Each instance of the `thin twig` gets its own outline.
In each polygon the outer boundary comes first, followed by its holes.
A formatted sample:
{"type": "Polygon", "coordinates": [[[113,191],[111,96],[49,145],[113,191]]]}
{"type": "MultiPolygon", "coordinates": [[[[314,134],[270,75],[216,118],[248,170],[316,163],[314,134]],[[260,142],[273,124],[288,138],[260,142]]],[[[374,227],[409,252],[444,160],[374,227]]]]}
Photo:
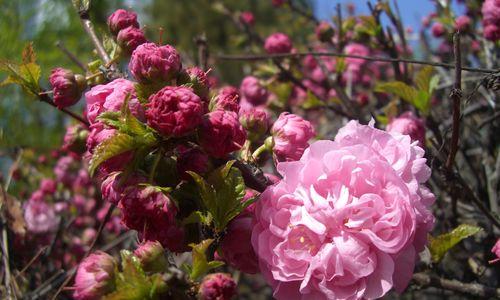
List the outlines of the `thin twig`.
{"type": "MultiPolygon", "coordinates": [[[[7,294],[8,299],[12,299],[14,294],[12,290],[11,281],[10,259],[9,254],[8,238],[7,227],[7,220],[3,210],[7,208],[2,205],[1,209],[2,229],[2,250],[3,256],[2,254],[5,276],[4,274],[5,282],[5,286],[7,294]]],[[[1,177],[0,184],[1,188],[2,196],[5,202],[7,201],[7,194],[4,185],[3,179],[1,177]]]]}
{"type": "Polygon", "coordinates": [[[15,279],[16,278],[20,276],[28,269],[29,269],[34,262],[48,249],[48,246],[43,246],[45,247],[42,247],[28,263],[20,270],[18,274],[15,275],[15,279]]]}
{"type": "MultiPolygon", "coordinates": [[[[98,229],[96,236],[89,247],[89,248],[85,254],[80,262],[90,255],[94,248],[101,235],[106,224],[109,220],[116,206],[113,204],[111,204],[107,211],[105,216],[98,229]]],[[[72,274],[66,278],[66,279],[59,288],[54,295],[52,299],[52,300],[56,300],[57,297],[73,278],[74,272],[72,272],[72,274]]]]}
{"type": "Polygon", "coordinates": [[[89,16],[88,11],[78,11],[80,18],[81,23],[85,31],[90,38],[100,58],[101,58],[105,65],[109,64],[111,60],[111,59],[97,35],[91,22],[89,16]]]}
{"type": "Polygon", "coordinates": [[[90,125],[87,120],[86,120],[81,116],[65,108],[58,108],[57,106],[52,100],[49,96],[42,91],[38,96],[40,97],[38,97],[40,101],[48,104],[56,108],[74,119],[78,121],[87,127],[91,126],[90,125]]]}
{"type": "Polygon", "coordinates": [[[494,121],[498,118],[500,117],[500,111],[497,111],[496,113],[489,117],[485,119],[478,125],[478,129],[480,129],[486,125],[494,121]]]}
{"type": "Polygon", "coordinates": [[[450,151],[446,163],[446,168],[449,172],[452,169],[457,151],[458,147],[460,126],[460,108],[462,95],[461,84],[462,73],[461,60],[460,37],[460,33],[458,32],[453,35],[455,62],[455,83],[450,95],[451,101],[452,99],[453,112],[452,135],[450,143],[450,151]]]}
{"type": "Polygon", "coordinates": [[[500,289],[486,286],[480,284],[474,283],[466,283],[455,280],[444,279],[437,276],[423,273],[415,273],[412,280],[422,287],[429,286],[453,291],[458,292],[472,296],[479,297],[490,298],[495,298],[500,297],[500,289]]]}
{"type": "MultiPolygon", "coordinates": [[[[220,60],[254,61],[283,58],[297,58],[304,57],[309,55],[313,56],[353,58],[366,60],[369,61],[378,61],[385,62],[406,63],[422,65],[427,65],[446,68],[447,69],[454,69],[456,65],[444,63],[398,58],[393,58],[370,56],[352,55],[327,51],[329,52],[303,52],[293,53],[271,54],[238,54],[234,55],[230,54],[220,54],[215,57],[220,60]]],[[[465,67],[460,68],[464,71],[483,73],[494,73],[500,71],[498,70],[481,68],[465,67]]]]}
{"type": "Polygon", "coordinates": [[[198,63],[200,67],[203,71],[207,71],[208,67],[208,61],[209,55],[208,44],[207,39],[205,34],[202,34],[195,39],[196,44],[198,48],[198,63]]]}
{"type": "Polygon", "coordinates": [[[85,72],[87,71],[87,68],[84,63],[79,60],[73,53],[69,51],[61,41],[57,41],[56,44],[57,47],[74,63],[81,69],[85,72]]]}

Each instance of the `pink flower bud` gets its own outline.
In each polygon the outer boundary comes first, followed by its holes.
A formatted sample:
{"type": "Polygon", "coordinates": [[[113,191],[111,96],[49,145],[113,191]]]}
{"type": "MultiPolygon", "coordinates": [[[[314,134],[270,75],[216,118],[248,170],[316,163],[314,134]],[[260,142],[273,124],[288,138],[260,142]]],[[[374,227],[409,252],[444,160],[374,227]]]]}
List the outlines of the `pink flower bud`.
{"type": "Polygon", "coordinates": [[[464,15],[463,15],[456,18],[455,23],[455,29],[459,31],[464,32],[468,30],[470,28],[471,24],[471,20],[468,16],[464,15]]]}
{"type": "Polygon", "coordinates": [[[391,120],[387,127],[387,132],[397,132],[402,134],[409,135],[413,141],[418,141],[419,147],[425,147],[425,125],[423,120],[417,117],[410,111],[404,113],[398,117],[391,120]]]}
{"type": "Polygon", "coordinates": [[[262,86],[258,78],[252,76],[248,76],[243,79],[240,88],[241,93],[245,99],[253,105],[256,106],[263,104],[267,101],[269,94],[266,88],[262,86]]]}
{"type": "Polygon", "coordinates": [[[40,183],[40,189],[43,193],[48,195],[53,194],[56,192],[57,184],[53,179],[42,179],[40,183]]]}
{"type": "Polygon", "coordinates": [[[75,290],[73,296],[76,300],[96,300],[100,299],[105,295],[111,292],[115,289],[114,282],[115,271],[117,267],[117,265],[113,257],[101,251],[97,251],[86,258],[79,264],[76,275],[74,288],[75,290]]]}
{"type": "Polygon", "coordinates": [[[331,25],[327,22],[325,21],[321,21],[317,26],[315,30],[316,37],[317,37],[319,41],[324,42],[330,42],[332,39],[334,35],[335,31],[331,25]]]}
{"type": "Polygon", "coordinates": [[[255,23],[255,18],[253,13],[249,11],[245,11],[241,13],[239,17],[241,23],[242,23],[248,26],[253,26],[255,23]]]}
{"type": "Polygon", "coordinates": [[[134,188],[137,184],[147,182],[147,179],[141,176],[133,175],[128,177],[126,181],[122,183],[122,173],[116,172],[108,175],[104,180],[101,185],[101,193],[103,198],[113,204],[117,205],[123,197],[124,194],[127,188],[134,188]]]}
{"type": "Polygon", "coordinates": [[[176,77],[181,68],[181,59],[179,54],[175,48],[169,45],[159,46],[153,43],[144,43],[136,48],[133,52],[129,64],[129,69],[133,76],[141,83],[160,82],[166,82],[176,77]]]}
{"type": "Polygon", "coordinates": [[[238,112],[240,108],[239,104],[240,100],[240,96],[237,88],[231,86],[227,86],[219,90],[219,92],[216,98],[215,99],[215,108],[218,109],[226,110],[231,111],[238,112]]]}
{"type": "Polygon", "coordinates": [[[273,125],[270,132],[272,133],[274,142],[273,151],[278,161],[296,161],[301,157],[307,147],[309,146],[308,141],[315,136],[315,131],[311,123],[297,115],[284,112],[280,114],[278,120],[273,125]]]}
{"type": "Polygon", "coordinates": [[[281,33],[274,33],[267,38],[265,42],[264,47],[267,53],[272,54],[290,53],[293,47],[292,42],[289,37],[285,34],[281,33]]]}
{"type": "Polygon", "coordinates": [[[251,140],[255,140],[267,132],[269,125],[269,117],[268,113],[264,110],[259,108],[252,108],[246,109],[240,109],[240,122],[247,131],[251,140]]]}
{"type": "Polygon", "coordinates": [[[137,47],[148,42],[142,30],[138,28],[130,26],[126,28],[119,31],[117,38],[117,43],[128,55],[132,54],[137,47]]]}
{"type": "Polygon", "coordinates": [[[179,252],[186,250],[184,243],[184,235],[182,229],[177,227],[175,218],[177,213],[177,208],[172,200],[164,194],[153,187],[143,187],[135,186],[126,189],[125,193],[119,204],[122,211],[122,223],[130,229],[137,230],[145,240],[158,240],[163,246],[172,251],[179,252]]]}
{"type": "Polygon", "coordinates": [[[165,256],[165,251],[161,244],[157,241],[147,241],[139,246],[134,252],[134,254],[140,261],[143,268],[145,272],[159,273],[163,272],[167,269],[169,264],[167,259],[165,256]]]}
{"type": "Polygon", "coordinates": [[[251,237],[253,225],[253,214],[249,211],[244,211],[229,223],[226,233],[220,245],[223,257],[226,262],[233,267],[249,274],[256,274],[259,270],[257,257],[251,244],[251,237]]]}
{"type": "Polygon", "coordinates": [[[208,95],[210,85],[207,74],[200,68],[195,66],[193,67],[187,68],[186,71],[189,77],[189,82],[192,86],[193,91],[200,97],[205,99],[208,95]]]}
{"type": "Polygon", "coordinates": [[[191,132],[202,122],[203,106],[201,98],[195,94],[191,88],[181,87],[176,87],[166,86],[158,92],[150,97],[146,114],[148,124],[162,134],[166,136],[181,136],[191,132]]]}
{"type": "Polygon", "coordinates": [[[53,89],[53,100],[58,108],[64,108],[76,104],[81,97],[82,93],[86,86],[85,78],[80,75],[76,75],[70,70],[59,68],[53,69],[49,78],[49,81],[53,89]]]}
{"type": "Polygon", "coordinates": [[[57,181],[62,183],[67,186],[71,186],[76,177],[73,171],[77,170],[77,161],[73,157],[69,156],[62,156],[57,162],[54,168],[54,173],[57,181]]]}
{"type": "Polygon", "coordinates": [[[237,113],[230,111],[217,110],[206,115],[202,123],[201,128],[200,143],[206,152],[214,157],[221,158],[228,154],[241,148],[246,140],[246,133],[238,120],[237,113]]]}
{"type": "Polygon", "coordinates": [[[483,36],[488,40],[494,42],[498,41],[500,38],[500,26],[491,25],[487,25],[484,29],[483,36]]]}
{"type": "Polygon", "coordinates": [[[431,28],[431,32],[434,37],[439,37],[443,36],[446,32],[446,29],[442,23],[439,23],[437,22],[433,24],[431,28]]]}
{"type": "Polygon", "coordinates": [[[118,9],[112,14],[108,17],[107,23],[110,31],[114,36],[118,35],[119,31],[128,27],[132,27],[139,28],[139,24],[137,21],[137,14],[132,11],[127,11],[123,9],[118,9]]]}
{"type": "Polygon", "coordinates": [[[179,145],[177,148],[178,153],[177,160],[177,170],[182,179],[189,179],[192,177],[186,171],[191,171],[196,173],[201,174],[206,172],[208,168],[208,159],[207,155],[200,150],[195,148],[189,148],[183,145],[179,145]]]}
{"type": "Polygon", "coordinates": [[[496,259],[494,259],[488,262],[491,264],[491,263],[495,263],[500,261],[500,240],[499,238],[491,250],[492,253],[496,255],[496,259]]]}
{"type": "Polygon", "coordinates": [[[59,223],[59,217],[55,213],[54,208],[43,200],[38,200],[30,199],[24,206],[24,218],[26,222],[26,226],[28,231],[36,234],[44,234],[51,233],[56,231],[59,223]]]}
{"type": "Polygon", "coordinates": [[[214,274],[210,274],[205,277],[202,282],[199,289],[199,296],[201,300],[229,300],[236,295],[237,291],[237,287],[236,283],[229,274],[221,273],[216,273],[214,274]]]}

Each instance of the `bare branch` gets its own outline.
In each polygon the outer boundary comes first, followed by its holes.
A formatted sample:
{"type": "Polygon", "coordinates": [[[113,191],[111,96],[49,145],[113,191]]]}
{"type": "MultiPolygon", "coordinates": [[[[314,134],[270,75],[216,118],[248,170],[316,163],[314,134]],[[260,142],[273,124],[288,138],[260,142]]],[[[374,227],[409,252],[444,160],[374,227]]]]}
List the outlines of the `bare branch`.
{"type": "Polygon", "coordinates": [[[462,96],[461,84],[462,72],[461,60],[460,37],[460,33],[458,32],[453,35],[455,62],[455,83],[450,95],[451,101],[452,99],[453,112],[452,135],[450,143],[450,151],[446,163],[446,167],[450,172],[454,163],[458,147],[460,128],[460,108],[462,96]]]}
{"type": "Polygon", "coordinates": [[[500,289],[485,286],[480,284],[474,283],[464,283],[457,280],[452,280],[441,278],[436,276],[423,273],[415,273],[413,276],[413,281],[419,285],[424,287],[429,286],[458,292],[472,296],[488,298],[495,298],[500,297],[500,289]]]}

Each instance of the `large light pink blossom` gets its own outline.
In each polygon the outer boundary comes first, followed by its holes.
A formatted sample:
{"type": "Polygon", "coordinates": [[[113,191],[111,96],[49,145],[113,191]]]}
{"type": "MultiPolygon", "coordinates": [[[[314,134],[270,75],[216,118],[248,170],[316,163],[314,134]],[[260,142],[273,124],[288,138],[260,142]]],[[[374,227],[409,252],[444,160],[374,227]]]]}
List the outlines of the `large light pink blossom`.
{"type": "Polygon", "coordinates": [[[424,151],[408,136],[397,133],[390,133],[352,121],[339,131],[334,141],[317,141],[309,147],[298,161],[278,163],[277,168],[284,179],[266,190],[257,203],[255,214],[256,221],[252,235],[252,243],[259,258],[261,271],[274,290],[274,296],[278,299],[372,299],[381,297],[394,287],[399,292],[404,290],[411,278],[417,253],[424,249],[427,234],[433,226],[434,219],[429,209],[434,199],[433,194],[422,185],[430,177],[430,169],[425,165],[424,151]]]}
{"type": "Polygon", "coordinates": [[[119,111],[121,108],[128,94],[130,94],[129,107],[132,114],[141,120],[144,120],[144,110],[137,98],[134,87],[134,83],[125,79],[120,78],[103,85],[97,85],[85,94],[87,109],[86,113],[88,121],[92,124],[96,122],[96,118],[103,112],[108,111],[119,111]]]}

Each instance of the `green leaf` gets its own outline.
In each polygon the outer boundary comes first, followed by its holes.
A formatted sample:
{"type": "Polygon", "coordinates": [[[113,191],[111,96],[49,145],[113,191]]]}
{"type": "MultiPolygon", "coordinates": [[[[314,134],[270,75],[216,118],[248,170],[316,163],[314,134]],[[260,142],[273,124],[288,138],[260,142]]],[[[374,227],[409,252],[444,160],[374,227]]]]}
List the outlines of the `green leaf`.
{"type": "Polygon", "coordinates": [[[187,173],[191,175],[197,185],[202,201],[206,209],[213,214],[215,212],[217,212],[216,194],[215,190],[209,183],[205,181],[205,179],[196,173],[191,171],[187,171],[187,173]]]}
{"type": "Polygon", "coordinates": [[[193,280],[198,280],[208,272],[212,269],[222,266],[225,263],[214,261],[208,262],[206,254],[207,250],[214,240],[212,239],[207,239],[202,241],[198,244],[189,244],[192,248],[192,266],[190,274],[190,278],[193,280]]]}
{"type": "Polygon", "coordinates": [[[141,266],[139,259],[133,255],[129,250],[122,250],[120,254],[122,258],[122,272],[117,273],[115,279],[115,292],[106,295],[103,299],[108,300],[130,300],[153,299],[158,299],[160,294],[166,291],[167,287],[160,274],[154,274],[150,276],[147,276],[141,266]]]}
{"type": "Polygon", "coordinates": [[[422,90],[419,90],[413,104],[415,107],[425,115],[428,115],[430,107],[430,95],[426,92],[422,90]]]}
{"type": "Polygon", "coordinates": [[[157,92],[165,86],[165,84],[161,83],[144,84],[136,83],[134,85],[137,97],[140,102],[144,104],[144,103],[148,103],[149,99],[149,97],[157,92]]]}
{"type": "Polygon", "coordinates": [[[72,0],[74,7],[80,12],[88,12],[89,8],[90,10],[91,0],[72,0]]]}
{"type": "Polygon", "coordinates": [[[139,146],[136,140],[132,136],[122,133],[118,133],[113,136],[107,139],[100,144],[95,148],[94,152],[90,161],[89,171],[92,175],[98,166],[107,160],[113,157],[118,155],[135,149],[139,146]]]}
{"type": "Polygon", "coordinates": [[[33,42],[29,42],[24,48],[22,54],[22,60],[23,64],[36,63],[36,54],[33,46],[33,42]]]}
{"type": "Polygon", "coordinates": [[[309,90],[307,92],[307,96],[306,100],[302,103],[302,108],[307,110],[322,107],[324,107],[326,104],[317,97],[309,90]]]}
{"type": "Polygon", "coordinates": [[[422,91],[429,93],[430,89],[430,83],[432,75],[434,71],[433,67],[431,66],[425,66],[416,74],[415,79],[415,83],[417,88],[422,91]]]}
{"type": "Polygon", "coordinates": [[[476,226],[465,224],[461,224],[456,228],[452,231],[448,233],[440,235],[434,238],[430,236],[429,248],[433,262],[439,262],[447,252],[462,240],[475,234],[482,230],[481,228],[476,226]]]}
{"type": "Polygon", "coordinates": [[[418,93],[416,89],[410,86],[403,82],[399,81],[392,81],[394,82],[381,83],[377,84],[375,88],[375,92],[383,92],[393,94],[412,104],[418,93]]]}
{"type": "Polygon", "coordinates": [[[203,224],[209,226],[212,221],[212,217],[210,213],[209,212],[205,215],[200,211],[193,211],[189,216],[182,220],[182,224],[185,225],[198,223],[203,224]]]}
{"type": "Polygon", "coordinates": [[[440,80],[440,76],[437,74],[433,76],[432,77],[429,84],[429,94],[432,95],[432,94],[438,85],[440,80]]]}

